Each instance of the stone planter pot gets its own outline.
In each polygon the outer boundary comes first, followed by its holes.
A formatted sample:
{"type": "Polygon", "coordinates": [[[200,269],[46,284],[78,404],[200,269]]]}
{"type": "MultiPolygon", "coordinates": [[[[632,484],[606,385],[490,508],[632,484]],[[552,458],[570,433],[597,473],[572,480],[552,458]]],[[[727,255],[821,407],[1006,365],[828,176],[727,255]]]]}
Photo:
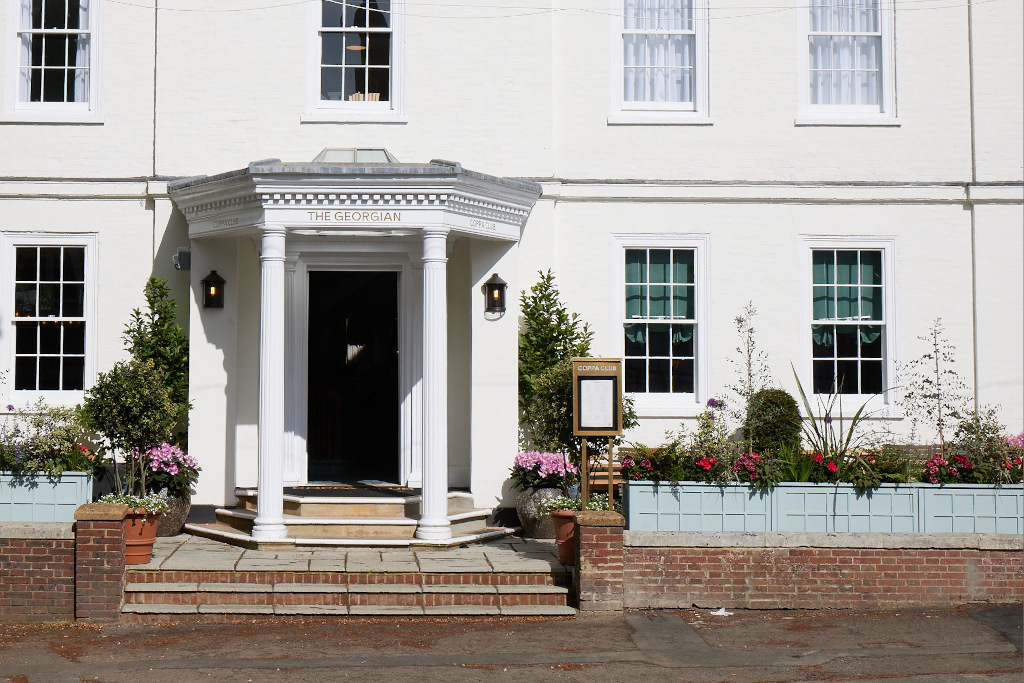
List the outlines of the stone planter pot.
{"type": "Polygon", "coordinates": [[[74,522],[74,512],[80,506],[92,501],[92,473],[67,471],[59,477],[52,478],[44,474],[13,475],[9,472],[0,472],[0,521],[51,522],[74,522]]]}
{"type": "Polygon", "coordinates": [[[555,537],[554,527],[550,515],[539,515],[539,506],[544,500],[562,495],[561,489],[555,488],[529,488],[517,494],[516,503],[516,508],[523,531],[523,535],[527,537],[550,539],[555,537]]]}
{"type": "Polygon", "coordinates": [[[157,530],[157,536],[162,537],[176,536],[180,534],[189,514],[191,506],[190,496],[183,497],[169,494],[166,488],[157,493],[162,498],[168,503],[168,510],[161,514],[157,530]]]}
{"type": "Polygon", "coordinates": [[[755,491],[744,485],[715,485],[686,482],[628,482],[625,503],[628,529],[639,531],[700,531],[793,532],[996,533],[1021,535],[1024,531],[1024,487],[1017,485],[958,484],[941,486],[932,484],[885,484],[868,494],[858,492],[851,484],[782,483],[770,491],[755,491]]]}

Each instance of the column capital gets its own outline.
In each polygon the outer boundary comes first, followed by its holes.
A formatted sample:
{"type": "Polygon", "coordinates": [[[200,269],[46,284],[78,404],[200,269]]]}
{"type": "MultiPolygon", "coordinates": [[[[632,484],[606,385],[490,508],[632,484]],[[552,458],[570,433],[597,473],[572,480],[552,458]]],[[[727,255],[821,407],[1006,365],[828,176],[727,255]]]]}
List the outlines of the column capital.
{"type": "Polygon", "coordinates": [[[443,263],[447,261],[447,241],[448,229],[443,227],[432,227],[423,230],[423,252],[422,261],[426,263],[434,262],[437,263],[443,263]]]}
{"type": "Polygon", "coordinates": [[[284,261],[286,257],[286,236],[287,232],[284,226],[274,224],[270,225],[264,225],[261,228],[260,261],[266,261],[272,260],[277,261],[284,261]]]}

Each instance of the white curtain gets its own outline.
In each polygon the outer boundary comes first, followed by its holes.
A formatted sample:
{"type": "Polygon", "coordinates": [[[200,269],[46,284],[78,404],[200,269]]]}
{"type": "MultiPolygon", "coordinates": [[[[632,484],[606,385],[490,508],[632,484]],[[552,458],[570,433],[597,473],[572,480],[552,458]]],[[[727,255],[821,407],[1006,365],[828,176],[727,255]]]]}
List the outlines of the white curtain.
{"type": "MultiPolygon", "coordinates": [[[[78,35],[74,74],[74,102],[88,102],[90,66],[89,60],[90,52],[89,47],[91,40],[91,32],[78,35]]],[[[79,27],[83,30],[90,30],[89,0],[79,0],[79,27]]],[[[70,6],[68,11],[74,11],[70,6]]]]}
{"type": "Polygon", "coordinates": [[[695,45],[693,7],[693,0],[625,0],[624,5],[624,100],[628,102],[693,102],[695,45]]]}
{"type": "Polygon", "coordinates": [[[879,0],[810,0],[809,13],[809,30],[810,100],[812,104],[833,105],[879,105],[881,89],[881,50],[879,0]]]}

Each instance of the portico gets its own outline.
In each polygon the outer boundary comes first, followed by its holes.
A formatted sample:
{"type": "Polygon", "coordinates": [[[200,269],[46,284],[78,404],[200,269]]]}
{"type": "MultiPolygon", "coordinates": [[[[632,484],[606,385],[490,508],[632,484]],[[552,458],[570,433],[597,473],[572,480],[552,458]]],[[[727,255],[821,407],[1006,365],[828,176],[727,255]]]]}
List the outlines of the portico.
{"type": "MultiPolygon", "coordinates": [[[[256,483],[256,508],[251,531],[253,541],[268,542],[289,539],[283,488],[323,481],[350,481],[369,472],[393,485],[422,489],[415,537],[427,542],[451,539],[448,503],[450,420],[468,420],[470,430],[478,428],[486,388],[470,378],[458,415],[450,415],[449,334],[466,335],[471,357],[458,359],[471,371],[481,360],[485,340],[495,333],[505,340],[499,361],[509,365],[491,418],[515,423],[515,319],[483,321],[482,283],[502,264],[512,264],[521,230],[541,190],[537,184],[476,173],[446,160],[425,164],[375,163],[285,163],[268,159],[228,173],[170,182],[169,193],[187,220],[192,246],[192,331],[193,419],[191,452],[225,459],[221,484],[226,492],[256,483]],[[202,309],[199,282],[211,268],[226,276],[225,310],[202,309]],[[257,483],[249,481],[251,457],[246,448],[246,408],[255,413],[257,483]],[[457,245],[462,243],[458,292],[450,292],[449,260],[457,245]],[[247,357],[258,358],[257,402],[248,398],[247,357]],[[221,400],[229,403],[225,428],[207,419],[221,400]],[[380,459],[385,466],[368,470],[368,459],[380,459]],[[206,443],[195,440],[206,432],[214,436],[206,443]],[[258,334],[258,352],[251,352],[253,336],[258,334]],[[452,301],[460,302],[452,319],[452,301]]],[[[483,455],[469,445],[460,484],[485,504],[499,495],[474,470],[485,467],[483,455]]],[[[514,271],[502,274],[514,284],[514,271]]],[[[507,449],[515,453],[514,435],[507,449]]]]}

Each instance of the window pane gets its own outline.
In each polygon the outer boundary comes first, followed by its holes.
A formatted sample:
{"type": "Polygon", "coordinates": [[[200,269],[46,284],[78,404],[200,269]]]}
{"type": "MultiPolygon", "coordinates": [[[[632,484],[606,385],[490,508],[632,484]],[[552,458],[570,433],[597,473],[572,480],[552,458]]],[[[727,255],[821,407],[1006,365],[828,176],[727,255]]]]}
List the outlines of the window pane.
{"type": "Polygon", "coordinates": [[[883,365],[881,361],[865,361],[861,363],[861,393],[868,394],[874,394],[881,393],[883,388],[882,377],[882,373],[883,365]]]}
{"type": "Polygon", "coordinates": [[[367,64],[382,66],[388,66],[390,63],[390,42],[391,38],[390,34],[384,33],[375,33],[368,36],[367,64]]]}
{"type": "Polygon", "coordinates": [[[40,357],[38,361],[38,390],[60,390],[60,379],[61,359],[58,357],[40,357]]]}
{"type": "Polygon", "coordinates": [[[834,385],[834,361],[829,360],[813,361],[813,392],[816,394],[827,394],[831,392],[834,385]]]}
{"type": "Polygon", "coordinates": [[[61,252],[60,248],[49,248],[45,247],[39,249],[39,280],[52,282],[60,280],[61,252]]]}
{"type": "Polygon", "coordinates": [[[651,356],[670,356],[670,325],[648,325],[648,331],[649,336],[648,345],[648,354],[651,356]]]}
{"type": "Polygon", "coordinates": [[[828,358],[830,359],[835,357],[835,326],[828,326],[816,325],[812,327],[812,355],[816,358],[828,358]]]}
{"type": "Polygon", "coordinates": [[[650,275],[649,282],[653,284],[658,283],[671,283],[671,275],[669,265],[671,252],[668,250],[657,250],[653,249],[649,251],[650,267],[650,275]]]}
{"type": "Polygon", "coordinates": [[[835,252],[831,251],[813,251],[813,266],[812,270],[813,278],[813,284],[835,284],[834,268],[833,261],[835,252]]]}
{"type": "Polygon", "coordinates": [[[672,355],[677,358],[682,357],[694,357],[694,325],[672,325],[672,355]]]}
{"type": "Polygon", "coordinates": [[[813,316],[815,320],[830,319],[835,319],[835,304],[834,300],[835,292],[835,288],[817,286],[813,288],[813,316]]]}
{"type": "Polygon", "coordinates": [[[625,327],[624,351],[626,356],[646,356],[646,325],[636,324],[627,324],[625,327]]]}
{"type": "Polygon", "coordinates": [[[855,361],[836,361],[837,377],[837,393],[844,394],[855,394],[859,393],[859,362],[855,361]]]}
{"type": "Polygon", "coordinates": [[[39,309],[38,313],[39,317],[56,317],[60,315],[60,284],[39,284],[39,309]]]}
{"type": "Polygon", "coordinates": [[[859,326],[860,346],[860,357],[865,358],[882,359],[882,330],[880,326],[859,326]]]}
{"type": "Polygon", "coordinates": [[[17,357],[15,361],[15,371],[14,388],[17,390],[34,390],[37,388],[36,383],[36,356],[28,357],[17,357]]]}
{"type": "Polygon", "coordinates": [[[839,358],[858,358],[858,344],[859,336],[857,327],[848,325],[838,325],[835,327],[836,335],[836,356],[839,358]]]}
{"type": "Polygon", "coordinates": [[[80,390],[84,389],[84,357],[64,357],[62,360],[63,366],[62,390],[80,390]]]}
{"type": "Polygon", "coordinates": [[[84,281],[84,248],[73,248],[67,247],[63,249],[63,280],[66,282],[80,282],[84,281]]]}
{"type": "Polygon", "coordinates": [[[39,328],[39,349],[41,354],[60,354],[61,350],[61,327],[59,323],[53,322],[42,322],[39,328]]]}
{"type": "Polygon", "coordinates": [[[882,298],[883,292],[881,287],[866,287],[861,289],[861,315],[864,320],[883,320],[883,303],[882,298]]]}
{"type": "Polygon", "coordinates": [[[646,392],[646,360],[632,360],[626,359],[624,365],[624,377],[625,391],[630,392],[646,392]]]}
{"type": "Polygon", "coordinates": [[[672,368],[672,393],[693,393],[694,389],[694,361],[686,359],[678,359],[673,361],[672,368]]]}
{"type": "Polygon", "coordinates": [[[836,254],[836,278],[838,284],[858,284],[858,252],[854,251],[838,251],[836,254]]]}
{"type": "Polygon", "coordinates": [[[694,287],[686,286],[683,287],[677,286],[673,288],[673,316],[676,318],[691,319],[695,318],[694,295],[694,287]]]}
{"type": "Polygon", "coordinates": [[[341,65],[345,59],[358,53],[345,49],[346,42],[355,40],[356,36],[351,34],[329,33],[325,33],[322,38],[321,63],[327,65],[341,65]]]}
{"type": "Polygon", "coordinates": [[[347,68],[343,69],[344,75],[344,95],[346,100],[351,101],[365,101],[366,83],[365,85],[366,71],[364,68],[359,67],[355,68],[347,68]]]}
{"type": "Polygon", "coordinates": [[[339,101],[343,99],[342,70],[337,68],[323,68],[321,71],[321,100],[339,101]]]}
{"type": "Polygon", "coordinates": [[[62,286],[63,294],[63,311],[62,315],[65,317],[82,317],[84,314],[84,284],[66,284],[62,286]]]}
{"type": "Polygon", "coordinates": [[[337,64],[343,63],[350,66],[366,64],[367,56],[367,34],[357,33],[347,33],[342,36],[344,45],[343,56],[339,53],[337,64]]]}
{"type": "Polygon", "coordinates": [[[54,28],[65,28],[64,0],[43,0],[43,28],[51,29],[54,28]]]}
{"type": "Polygon", "coordinates": [[[859,318],[858,297],[859,290],[855,287],[836,287],[837,301],[836,317],[841,320],[853,320],[859,318]]]}
{"type": "Polygon", "coordinates": [[[626,315],[627,319],[647,317],[647,309],[646,300],[647,288],[639,285],[626,285],[626,315]]]}
{"type": "Polygon", "coordinates": [[[670,361],[667,359],[651,359],[649,363],[648,392],[652,393],[669,393],[671,389],[670,376],[670,361]]]}
{"type": "Polygon", "coordinates": [[[36,304],[37,286],[33,284],[17,284],[15,287],[15,316],[22,317],[32,317],[36,315],[36,304]]]}
{"type": "Polygon", "coordinates": [[[35,354],[37,351],[37,337],[38,323],[34,322],[18,322],[15,324],[16,338],[16,354],[35,354]]]}
{"type": "Polygon", "coordinates": [[[677,284],[694,284],[694,250],[673,250],[673,282],[677,284]]]}
{"type": "Polygon", "coordinates": [[[322,0],[322,26],[327,27],[338,28],[343,27],[343,7],[340,3],[333,0],[322,0]]]}
{"type": "Polygon", "coordinates": [[[881,251],[860,251],[861,267],[861,284],[866,285],[882,285],[881,258],[881,251]]]}
{"type": "Polygon", "coordinates": [[[627,283],[646,283],[647,280],[646,251],[642,250],[627,249],[625,256],[625,275],[627,283]]]}
{"type": "Polygon", "coordinates": [[[374,101],[389,101],[390,97],[390,71],[386,68],[374,68],[370,67],[368,75],[368,91],[369,95],[368,99],[374,101]]]}
{"type": "Polygon", "coordinates": [[[16,248],[16,270],[15,279],[18,281],[33,281],[37,280],[36,260],[37,258],[37,249],[33,247],[28,248],[24,247],[16,248]]]}
{"type": "Polygon", "coordinates": [[[672,288],[668,286],[655,286],[653,285],[649,288],[650,292],[650,317],[670,317],[671,313],[671,308],[670,295],[672,288]]]}
{"type": "Polygon", "coordinates": [[[63,352],[66,354],[85,354],[85,322],[62,322],[63,332],[63,352]]]}

